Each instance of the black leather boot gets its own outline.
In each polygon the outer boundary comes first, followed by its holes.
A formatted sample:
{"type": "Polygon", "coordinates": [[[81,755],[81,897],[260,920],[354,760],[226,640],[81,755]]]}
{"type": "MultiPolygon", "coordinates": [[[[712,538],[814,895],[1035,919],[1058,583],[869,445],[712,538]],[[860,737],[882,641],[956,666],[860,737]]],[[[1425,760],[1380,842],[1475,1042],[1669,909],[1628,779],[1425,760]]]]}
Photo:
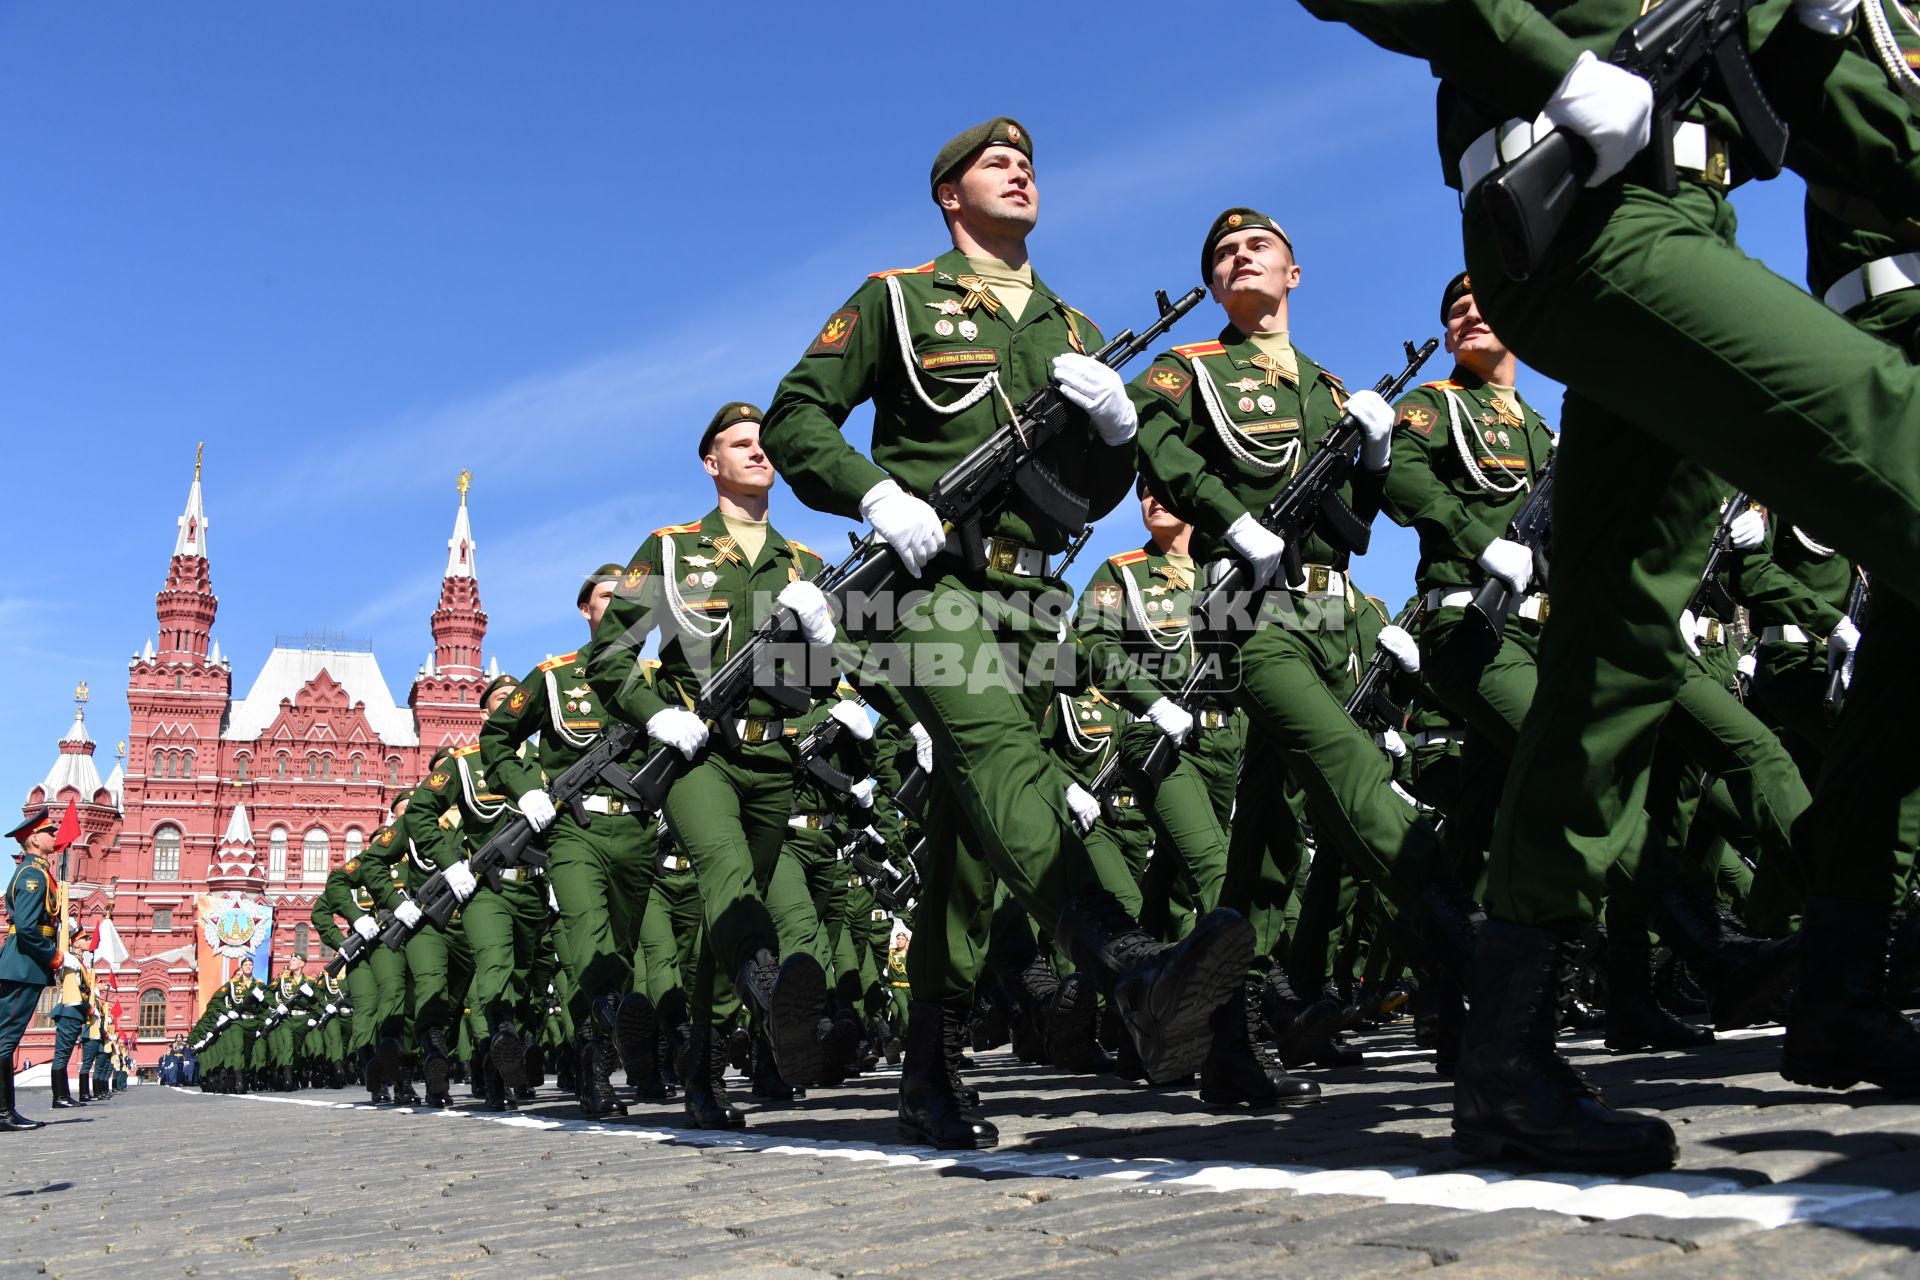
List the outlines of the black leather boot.
{"type": "Polygon", "coordinates": [[[755,1034],[749,1076],[749,1092],[755,1099],[772,1103],[788,1103],[806,1098],[806,1089],[789,1084],[780,1073],[770,1047],[764,1036],[755,1034]]]}
{"type": "Polygon", "coordinates": [[[1080,969],[1106,987],[1139,1054],[1141,1065],[1149,1081],[1164,1082],[1186,1078],[1204,1062],[1210,1041],[1209,1020],[1216,1009],[1234,994],[1253,957],[1254,932],[1250,923],[1232,910],[1218,909],[1201,918],[1187,938],[1175,945],[1162,945],[1141,929],[1111,893],[1097,890],[1068,901],[1055,936],[1080,969]]]}
{"type": "Polygon", "coordinates": [[[1606,1046],[1611,1052],[1622,1053],[1644,1050],[1661,1051],[1695,1048],[1713,1042],[1713,1032],[1690,1025],[1663,1009],[1653,995],[1653,961],[1643,929],[1610,929],[1607,938],[1607,967],[1606,1046]],[[1631,934],[1636,932],[1640,935],[1637,947],[1631,934]]]}
{"type": "Polygon", "coordinates": [[[1278,1059],[1267,1056],[1258,1043],[1260,993],[1263,985],[1260,979],[1248,978],[1237,994],[1213,1013],[1211,1047],[1200,1071],[1200,1098],[1214,1106],[1247,1106],[1260,1109],[1318,1098],[1321,1092],[1318,1084],[1291,1076],[1278,1059]]]}
{"type": "Polygon", "coordinates": [[[1684,890],[1676,889],[1663,894],[1654,913],[1654,926],[1704,989],[1716,1030],[1731,1030],[1773,1020],[1776,1004],[1797,980],[1800,935],[1777,940],[1749,936],[1731,913],[1684,890]]]}
{"type": "Polygon", "coordinates": [[[610,1026],[616,1014],[610,999],[595,1008],[584,1044],[586,1067],[581,1093],[582,1110],[590,1117],[624,1116],[628,1114],[628,1108],[615,1089],[612,1078],[617,1062],[617,1051],[610,1026]]]}
{"type": "Polygon", "coordinates": [[[490,1048],[479,1061],[478,1071],[481,1077],[484,1094],[483,1106],[487,1111],[504,1112],[517,1109],[517,1101],[513,1098],[505,1081],[492,1062],[490,1048]]]}
{"type": "Polygon", "coordinates": [[[742,1129],[747,1124],[744,1114],[732,1105],[728,1097],[724,1079],[726,1062],[721,1031],[711,1027],[693,1027],[684,1072],[685,1093],[684,1100],[689,1126],[698,1129],[742,1129]]]}
{"type": "Polygon", "coordinates": [[[819,1028],[828,1011],[825,972],[813,957],[800,951],[777,965],[771,953],[763,949],[755,953],[735,975],[735,989],[769,1039],[781,1075],[791,1084],[802,1086],[820,1081],[826,1065],[819,1028]]]}
{"type": "Polygon", "coordinates": [[[16,1108],[16,1089],[10,1061],[4,1065],[6,1069],[0,1072],[0,1131],[19,1132],[33,1130],[43,1126],[44,1122],[32,1120],[20,1114],[16,1108]]]}
{"type": "Polygon", "coordinates": [[[1608,1016],[1582,996],[1592,951],[1589,932],[1580,938],[1561,941],[1560,947],[1561,972],[1559,976],[1560,1003],[1559,1008],[1559,1024],[1561,1028],[1577,1033],[1589,1033],[1606,1028],[1608,1016]]]}
{"type": "Polygon", "coordinates": [[[1313,1062],[1330,1055],[1333,1047],[1332,1037],[1345,1023],[1345,1004],[1336,997],[1324,995],[1308,1000],[1298,993],[1284,968],[1276,966],[1259,985],[1257,1009],[1271,1031],[1280,1060],[1287,1068],[1313,1062]]]}
{"type": "Polygon", "coordinates": [[[1808,898],[1802,924],[1805,978],[1790,1008],[1780,1074],[1798,1084],[1842,1089],[1864,1080],[1903,1097],[1920,1093],[1920,1031],[1896,1009],[1888,991],[1887,963],[1891,925],[1887,908],[1838,899],[1808,898]]]}
{"type": "Polygon", "coordinates": [[[524,1056],[524,1044],[517,1029],[509,1017],[500,1016],[493,1019],[488,1040],[487,1053],[492,1068],[508,1090],[516,1091],[526,1087],[524,1056]]]}
{"type": "Polygon", "coordinates": [[[1632,1175],[1669,1169],[1677,1158],[1677,1140],[1664,1119],[1609,1109],[1575,1069],[1555,1052],[1559,971],[1557,938],[1547,930],[1488,920],[1481,930],[1472,978],[1470,1008],[1454,1088],[1453,1144],[1461,1151],[1486,1159],[1521,1157],[1561,1169],[1632,1175]]]}
{"type": "Polygon", "coordinates": [[[954,1072],[950,1063],[962,1055],[970,1000],[960,999],[939,1003],[915,1001],[910,1004],[899,1103],[898,1131],[904,1140],[943,1149],[983,1149],[998,1145],[998,1132],[976,1109],[976,1105],[956,1095],[954,1072]]]}
{"type": "Polygon", "coordinates": [[[50,1075],[51,1105],[53,1109],[74,1109],[83,1105],[72,1097],[69,1078],[63,1070],[56,1070],[50,1075]]]}
{"type": "Polygon", "coordinates": [[[1099,1004],[1097,992],[1091,980],[1084,974],[1073,973],[1055,985],[1043,1022],[1046,1052],[1049,1061],[1061,1070],[1078,1074],[1104,1074],[1113,1071],[1113,1059],[1098,1043],[1099,1004]]]}
{"type": "Polygon", "coordinates": [[[427,1045],[422,1063],[423,1080],[425,1091],[425,1105],[443,1108],[451,1106],[449,1061],[445,1030],[436,1028],[426,1034],[427,1045]]]}
{"type": "Polygon", "coordinates": [[[547,1065],[545,1049],[538,1037],[527,1041],[524,1056],[524,1067],[529,1091],[536,1089],[546,1084],[547,1065]]]}
{"type": "Polygon", "coordinates": [[[403,1052],[400,1040],[394,1036],[382,1036],[375,1046],[377,1058],[378,1077],[381,1082],[383,1095],[390,1088],[397,1095],[402,1086],[403,1074],[403,1052]]]}
{"type": "Polygon", "coordinates": [[[76,1105],[84,1105],[92,1101],[91,1086],[91,1079],[89,1075],[82,1075],[79,1079],[79,1093],[76,1105]]]}
{"type": "Polygon", "coordinates": [[[613,1038],[628,1084],[641,1100],[662,1100],[671,1096],[661,1075],[659,1025],[652,1002],[643,994],[632,991],[618,1000],[613,1019],[613,1038]]]}

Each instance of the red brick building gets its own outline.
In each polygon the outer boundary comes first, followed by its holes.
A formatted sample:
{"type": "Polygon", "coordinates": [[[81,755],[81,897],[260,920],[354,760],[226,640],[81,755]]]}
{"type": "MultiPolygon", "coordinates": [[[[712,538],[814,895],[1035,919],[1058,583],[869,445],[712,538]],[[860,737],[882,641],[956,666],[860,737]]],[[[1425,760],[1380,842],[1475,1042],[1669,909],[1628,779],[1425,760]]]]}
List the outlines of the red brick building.
{"type": "MultiPolygon", "coordinates": [[[[292,955],[326,958],[307,918],[328,871],[355,854],[381,823],[393,796],[415,784],[438,747],[474,741],[481,719],[481,691],[499,664],[481,665],[487,617],[480,602],[464,472],[438,603],[431,615],[432,655],[417,671],[404,706],[397,704],[370,647],[325,639],[278,639],[242,697],[233,696],[233,664],[211,635],[219,601],[213,593],[200,469],[197,464],[156,608],[158,632],[130,662],[127,691],[131,725],[123,763],[101,782],[84,722],[84,693],[50,774],[25,797],[27,806],[79,804],[84,834],[71,850],[69,872],[76,915],[87,924],[108,908],[130,957],[113,970],[123,1029],[138,1028],[139,1062],[150,1066],[201,1009],[195,930],[200,895],[215,890],[261,895],[274,906],[275,971],[292,955]]],[[[21,1051],[23,1059],[42,1062],[52,1043],[39,1019],[21,1051]]]]}

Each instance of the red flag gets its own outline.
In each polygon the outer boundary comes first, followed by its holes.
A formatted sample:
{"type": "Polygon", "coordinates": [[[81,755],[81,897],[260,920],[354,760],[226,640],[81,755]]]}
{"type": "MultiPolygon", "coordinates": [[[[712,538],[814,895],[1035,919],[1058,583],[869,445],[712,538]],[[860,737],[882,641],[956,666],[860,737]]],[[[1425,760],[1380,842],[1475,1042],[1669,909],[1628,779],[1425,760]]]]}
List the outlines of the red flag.
{"type": "Polygon", "coordinates": [[[75,800],[70,799],[56,833],[54,851],[58,852],[67,848],[82,834],[75,800]]]}

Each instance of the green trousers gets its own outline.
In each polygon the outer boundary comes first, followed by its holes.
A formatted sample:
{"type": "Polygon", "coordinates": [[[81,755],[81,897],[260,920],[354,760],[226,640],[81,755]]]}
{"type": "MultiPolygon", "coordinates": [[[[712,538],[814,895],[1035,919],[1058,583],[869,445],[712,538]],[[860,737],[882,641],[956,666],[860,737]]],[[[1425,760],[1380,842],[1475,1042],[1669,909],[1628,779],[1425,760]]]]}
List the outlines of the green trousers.
{"type": "Polygon", "coordinates": [[[557,943],[587,1005],[602,997],[646,989],[645,952],[639,945],[642,923],[652,892],[658,844],[655,822],[633,814],[593,815],[590,826],[583,828],[564,812],[548,832],[548,879],[560,908],[557,943]]]}
{"type": "MultiPolygon", "coordinates": [[[[1675,628],[1708,554],[1700,525],[1718,506],[1717,473],[1882,570],[1893,591],[1920,592],[1920,378],[1898,349],[1863,334],[1738,249],[1732,208],[1719,193],[1685,182],[1676,198],[1625,182],[1582,194],[1547,261],[1524,282],[1507,280],[1478,193],[1467,196],[1464,219],[1466,258],[1481,311],[1528,365],[1568,386],[1555,496],[1553,624],[1543,633],[1539,694],[1528,715],[1503,798],[1489,870],[1489,908],[1498,918],[1539,925],[1595,919],[1608,869],[1637,840],[1654,741],[1685,673],[1675,628]],[[1659,351],[1659,394],[1620,373],[1620,351],[1659,351]]],[[[1841,893],[1858,857],[1850,852],[1813,866],[1814,891],[1841,893]]]]}
{"type": "Polygon", "coordinates": [[[423,1053],[429,1044],[428,1037],[434,1030],[445,1034],[451,1044],[457,1021],[462,1021],[473,976],[473,959],[464,928],[464,910],[444,930],[427,923],[405,943],[405,964],[412,981],[414,1030],[423,1053]]]}
{"type": "MultiPolygon", "coordinates": [[[[1238,768],[1244,740],[1238,716],[1226,716],[1225,722],[1212,727],[1195,726],[1169,775],[1144,791],[1153,832],[1154,861],[1141,882],[1148,927],[1169,938],[1185,936],[1198,916],[1221,905],[1229,848],[1228,829],[1238,768]]],[[[1137,769],[1162,734],[1150,723],[1138,720],[1121,729],[1120,746],[1123,762],[1137,769]]]]}
{"type": "MultiPolygon", "coordinates": [[[[346,1048],[349,1054],[356,1055],[360,1049],[374,1044],[378,1023],[379,985],[370,956],[347,971],[344,996],[335,998],[344,1001],[354,1010],[348,1021],[346,1048]]],[[[404,956],[397,953],[388,953],[404,968],[404,956]]]]}
{"type": "Polygon", "coordinates": [[[1256,932],[1255,966],[1264,969],[1285,949],[1298,919],[1297,892],[1308,865],[1308,840],[1299,812],[1289,798],[1283,753],[1277,744],[1262,733],[1248,733],[1229,841],[1229,856],[1221,905],[1234,909],[1251,921],[1256,932]]]}
{"type": "MultiPolygon", "coordinates": [[[[529,986],[548,909],[544,884],[538,876],[522,881],[503,881],[498,892],[484,886],[462,907],[462,924],[471,955],[472,977],[467,994],[468,1026],[477,1043],[490,1034],[494,1022],[523,1019],[532,1007],[529,986]]],[[[529,1024],[521,1029],[530,1033],[536,1028],[529,1024]]]]}
{"type": "Polygon", "coordinates": [[[676,843],[690,860],[700,889],[708,941],[721,976],[729,980],[758,949],[778,954],[782,941],[765,897],[788,826],[792,795],[792,755],[780,742],[735,748],[716,743],[670,791],[663,812],[676,843]]]}
{"type": "MultiPolygon", "coordinates": [[[[690,990],[696,974],[698,948],[704,944],[705,928],[698,882],[685,858],[677,853],[662,853],[642,927],[641,946],[646,952],[647,996],[670,1026],[686,1021],[695,999],[690,990]]],[[[721,1002],[716,1014],[723,1019],[731,1015],[737,999],[730,990],[708,996],[721,1002]]]]}

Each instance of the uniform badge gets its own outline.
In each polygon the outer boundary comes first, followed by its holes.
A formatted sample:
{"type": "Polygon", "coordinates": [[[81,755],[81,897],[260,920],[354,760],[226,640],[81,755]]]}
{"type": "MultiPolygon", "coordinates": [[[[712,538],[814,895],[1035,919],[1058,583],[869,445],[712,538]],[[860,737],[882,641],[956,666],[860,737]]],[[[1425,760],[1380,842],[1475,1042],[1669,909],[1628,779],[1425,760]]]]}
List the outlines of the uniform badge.
{"type": "Polygon", "coordinates": [[[1263,385],[1261,381],[1246,377],[1225,384],[1228,388],[1243,392],[1250,392],[1263,385]]]}
{"type": "Polygon", "coordinates": [[[928,302],[923,305],[947,316],[958,315],[962,313],[962,306],[958,300],[949,298],[934,302],[928,302]]]}
{"type": "Polygon", "coordinates": [[[449,776],[446,772],[436,770],[425,779],[428,789],[437,792],[443,790],[449,780],[449,776]]]}
{"type": "Polygon", "coordinates": [[[357,858],[349,861],[344,865],[343,870],[346,874],[351,875],[357,871],[359,863],[357,858]]]}
{"type": "Polygon", "coordinates": [[[389,828],[382,830],[376,838],[378,842],[384,847],[389,846],[393,843],[394,837],[394,832],[389,828]]]}
{"type": "Polygon", "coordinates": [[[1261,412],[1269,414],[1273,413],[1278,405],[1272,396],[1263,394],[1257,398],[1256,402],[1261,412]]]}
{"type": "Polygon", "coordinates": [[[1121,598],[1121,589],[1115,585],[1108,584],[1100,586],[1095,589],[1095,603],[1103,608],[1114,608],[1119,605],[1121,598]]]}
{"type": "Polygon", "coordinates": [[[524,688],[515,690],[508,700],[508,709],[517,713],[525,707],[530,698],[530,692],[524,688]]]}
{"type": "Polygon", "coordinates": [[[1510,437],[1508,432],[1504,431],[1499,431],[1498,436],[1499,442],[1502,447],[1506,447],[1510,446],[1510,437]]]}
{"type": "Polygon", "coordinates": [[[622,590],[630,593],[636,591],[644,582],[650,570],[650,566],[644,562],[630,566],[622,580],[622,590]]]}
{"type": "Polygon", "coordinates": [[[1255,407],[1255,400],[1250,396],[1243,396],[1239,399],[1237,407],[1241,413],[1252,413],[1255,407]]]}
{"type": "Polygon", "coordinates": [[[684,557],[684,562],[697,568],[704,568],[716,562],[712,557],[697,555],[689,555],[684,557]]]}
{"type": "Polygon", "coordinates": [[[694,587],[700,585],[701,575],[696,572],[686,574],[684,581],[685,586],[694,587]]]}
{"type": "Polygon", "coordinates": [[[1154,584],[1147,589],[1147,594],[1154,597],[1162,596],[1168,593],[1169,588],[1161,584],[1154,584]]]}
{"type": "Polygon", "coordinates": [[[963,340],[971,341],[977,338],[979,331],[977,324],[969,320],[962,320],[957,327],[958,333],[963,340]]]}
{"type": "Polygon", "coordinates": [[[1146,385],[1176,404],[1183,399],[1192,383],[1192,375],[1176,368],[1161,366],[1151,370],[1147,376],[1146,385]]]}
{"type": "Polygon", "coordinates": [[[832,315],[804,354],[809,355],[823,354],[842,355],[860,318],[858,308],[847,308],[832,315]]]}
{"type": "Polygon", "coordinates": [[[934,332],[941,337],[951,336],[955,330],[954,322],[942,316],[934,325],[934,332]]]}
{"type": "Polygon", "coordinates": [[[1498,435],[1496,431],[1489,429],[1484,432],[1484,439],[1489,444],[1497,443],[1498,435]]]}
{"type": "Polygon", "coordinates": [[[712,587],[717,581],[718,576],[716,572],[712,570],[708,570],[700,575],[700,584],[704,587],[712,587]]]}
{"type": "Polygon", "coordinates": [[[1401,410],[1399,421],[1423,437],[1429,435],[1434,424],[1435,416],[1431,410],[1417,405],[1409,405],[1401,410]]]}

